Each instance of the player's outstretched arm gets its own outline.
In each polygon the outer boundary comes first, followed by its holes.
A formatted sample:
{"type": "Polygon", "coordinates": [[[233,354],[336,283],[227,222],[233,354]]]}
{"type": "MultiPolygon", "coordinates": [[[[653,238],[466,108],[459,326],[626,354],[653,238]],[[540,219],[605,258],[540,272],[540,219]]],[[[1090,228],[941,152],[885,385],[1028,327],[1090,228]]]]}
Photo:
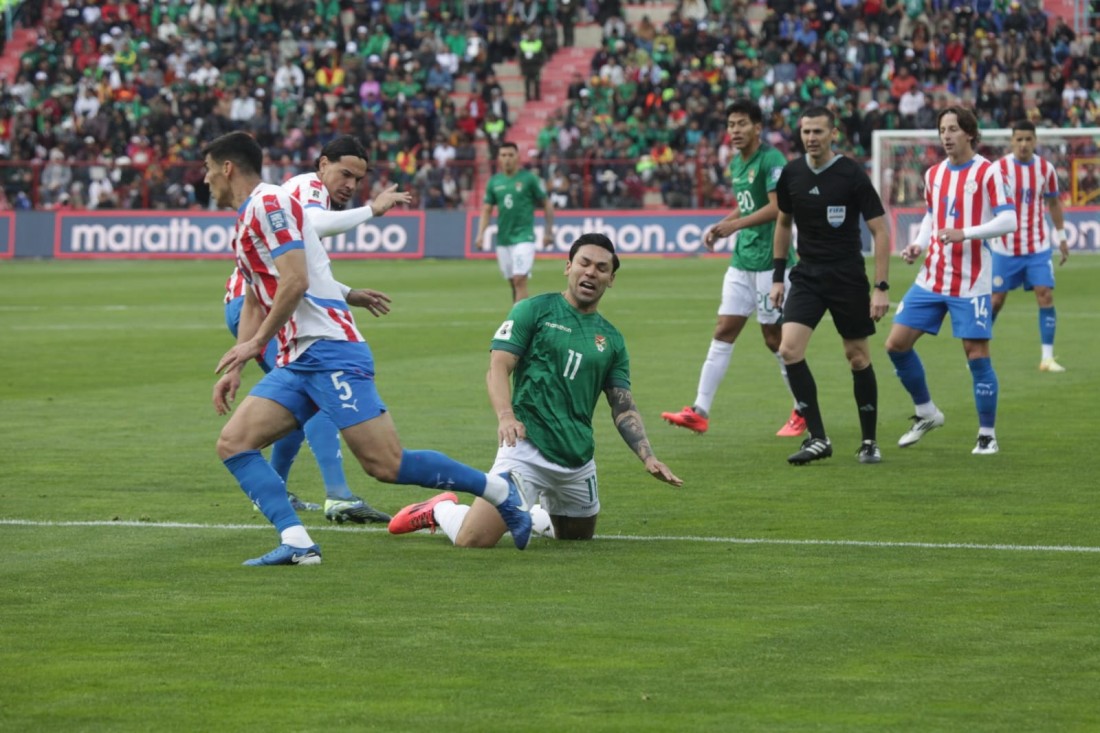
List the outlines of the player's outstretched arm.
{"type": "Polygon", "coordinates": [[[398,184],[394,184],[386,188],[375,197],[369,204],[375,216],[382,216],[396,205],[400,204],[407,205],[412,202],[412,197],[410,192],[398,192],[398,184]]]}
{"type": "Polygon", "coordinates": [[[656,458],[648,439],[642,419],[629,389],[618,387],[612,387],[605,390],[612,413],[613,420],[620,434],[628,445],[644,463],[647,471],[654,477],[678,488],[683,482],[668,467],[656,458]]]}
{"type": "Polygon", "coordinates": [[[391,300],[389,296],[381,292],[366,288],[355,288],[348,291],[345,296],[346,302],[350,305],[364,308],[374,316],[379,317],[389,313],[391,300]]]}

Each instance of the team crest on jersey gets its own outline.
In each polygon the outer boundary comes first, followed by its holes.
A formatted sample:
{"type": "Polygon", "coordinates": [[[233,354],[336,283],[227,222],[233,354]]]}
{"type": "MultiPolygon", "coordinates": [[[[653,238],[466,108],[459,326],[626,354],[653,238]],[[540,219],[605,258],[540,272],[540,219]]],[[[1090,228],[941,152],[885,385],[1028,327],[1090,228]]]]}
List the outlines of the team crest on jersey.
{"type": "Polygon", "coordinates": [[[978,188],[977,182],[973,181],[968,181],[964,187],[964,191],[968,194],[973,194],[977,192],[978,188]]]}
{"type": "Polygon", "coordinates": [[[754,182],[755,176],[755,170],[750,170],[748,173],[747,178],[750,185],[754,182]]]}
{"type": "Polygon", "coordinates": [[[842,225],[846,217],[846,206],[828,206],[826,211],[827,221],[832,227],[837,228],[842,225]]]}
{"type": "Polygon", "coordinates": [[[603,352],[606,347],[606,338],[601,335],[595,335],[595,346],[599,352],[603,352]]]}
{"type": "Polygon", "coordinates": [[[523,186],[522,182],[517,181],[515,184],[515,188],[517,192],[522,190],[523,186]]]}

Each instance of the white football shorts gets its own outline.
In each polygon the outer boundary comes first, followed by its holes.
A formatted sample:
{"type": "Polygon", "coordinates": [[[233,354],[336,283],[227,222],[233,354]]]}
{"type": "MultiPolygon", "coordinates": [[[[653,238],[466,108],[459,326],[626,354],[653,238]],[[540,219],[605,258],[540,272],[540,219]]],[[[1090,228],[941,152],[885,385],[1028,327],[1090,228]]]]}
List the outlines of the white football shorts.
{"type": "MultiPolygon", "coordinates": [[[[718,312],[718,316],[737,316],[748,317],[755,311],[759,324],[777,324],[781,317],[781,310],[774,308],[771,304],[769,298],[772,285],[772,271],[754,272],[729,267],[724,277],[721,300],[718,312]]],[[[788,268],[785,278],[785,289],[790,289],[788,268]]]]}
{"type": "Polygon", "coordinates": [[[490,473],[497,474],[512,471],[518,472],[525,481],[525,499],[528,505],[538,503],[551,515],[581,518],[596,516],[600,512],[595,461],[591,460],[582,466],[575,468],[564,467],[548,461],[529,440],[519,440],[514,447],[500,446],[490,473]]]}
{"type": "Polygon", "coordinates": [[[535,245],[532,241],[505,246],[496,246],[498,264],[504,278],[509,280],[517,276],[530,276],[535,258],[535,245]]]}

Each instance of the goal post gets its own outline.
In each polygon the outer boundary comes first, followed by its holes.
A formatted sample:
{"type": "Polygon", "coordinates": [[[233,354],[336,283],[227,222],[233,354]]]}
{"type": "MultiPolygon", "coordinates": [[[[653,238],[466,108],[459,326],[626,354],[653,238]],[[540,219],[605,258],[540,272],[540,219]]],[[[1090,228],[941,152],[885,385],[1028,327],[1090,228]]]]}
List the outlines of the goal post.
{"type": "MultiPolygon", "coordinates": [[[[895,248],[903,247],[915,233],[925,212],[923,175],[927,169],[945,157],[936,130],[920,130],[877,130],[873,132],[871,144],[871,177],[887,211],[895,248]]],[[[1074,249],[1100,251],[1100,175],[1100,127],[1084,128],[1038,128],[1036,153],[1054,164],[1058,174],[1059,186],[1067,212],[1067,240],[1074,249]]],[[[1012,131],[1008,129],[983,129],[977,147],[977,153],[995,161],[1010,153],[1012,131]]]]}

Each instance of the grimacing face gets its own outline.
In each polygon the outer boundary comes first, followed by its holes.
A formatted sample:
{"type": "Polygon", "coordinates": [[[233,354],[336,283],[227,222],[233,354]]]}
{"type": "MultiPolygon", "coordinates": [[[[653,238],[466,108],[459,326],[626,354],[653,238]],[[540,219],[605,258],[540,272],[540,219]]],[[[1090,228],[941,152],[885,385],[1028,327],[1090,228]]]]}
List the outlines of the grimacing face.
{"type": "Polygon", "coordinates": [[[334,161],[330,160],[326,157],[322,157],[319,164],[318,175],[333,201],[340,206],[347,204],[354,195],[367,171],[367,162],[360,157],[351,155],[345,155],[334,161]]]}
{"type": "Polygon", "coordinates": [[[567,278],[567,290],[575,306],[582,311],[590,311],[595,309],[607,288],[611,287],[615,276],[613,269],[613,254],[607,250],[595,245],[583,245],[575,253],[573,259],[567,263],[565,271],[567,278]]]}

